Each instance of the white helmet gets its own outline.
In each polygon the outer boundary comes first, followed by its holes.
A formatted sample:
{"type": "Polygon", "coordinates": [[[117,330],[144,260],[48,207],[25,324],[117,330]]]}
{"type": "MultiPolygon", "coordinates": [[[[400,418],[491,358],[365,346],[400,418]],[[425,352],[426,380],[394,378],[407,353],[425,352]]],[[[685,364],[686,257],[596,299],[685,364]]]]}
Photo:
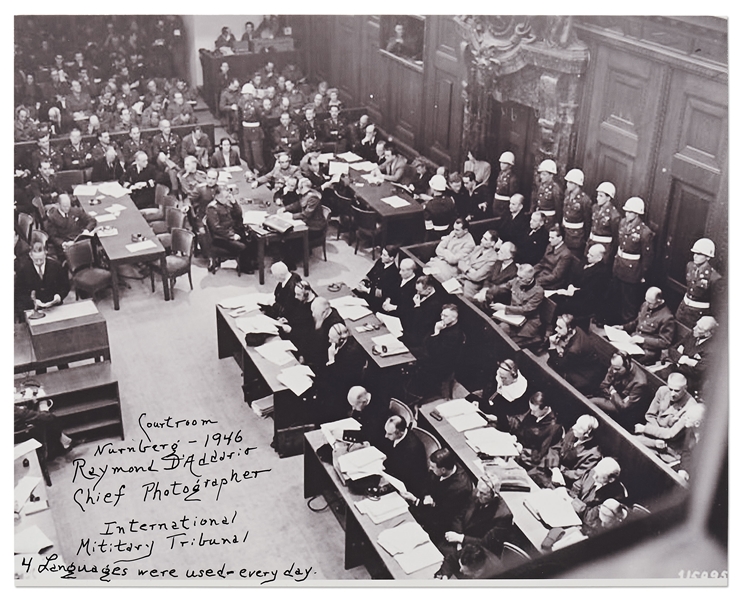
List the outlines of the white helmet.
{"type": "Polygon", "coordinates": [[[509,151],[505,151],[507,152],[502,153],[499,159],[499,163],[504,163],[512,165],[514,165],[515,161],[515,158],[513,153],[509,151]]]}
{"type": "Polygon", "coordinates": [[[632,212],[640,215],[644,215],[644,202],[641,198],[637,197],[630,197],[626,202],[623,207],[624,212],[632,212]]]}
{"type": "Polygon", "coordinates": [[[713,241],[707,238],[701,238],[695,242],[691,250],[692,253],[705,255],[709,258],[714,258],[715,254],[715,245],[713,241]]]}
{"type": "Polygon", "coordinates": [[[551,159],[547,159],[540,164],[538,168],[538,172],[548,172],[557,175],[557,167],[555,162],[551,159]]]}
{"type": "Polygon", "coordinates": [[[597,187],[596,191],[601,192],[607,195],[611,198],[615,198],[616,190],[615,186],[609,182],[603,182],[597,187]]]}
{"type": "Polygon", "coordinates": [[[435,174],[430,180],[429,184],[431,188],[435,191],[439,191],[440,192],[445,191],[446,187],[446,180],[443,175],[435,174]]]}
{"type": "Polygon", "coordinates": [[[251,83],[246,83],[242,86],[241,90],[241,94],[248,94],[256,95],[256,90],[253,84],[251,83]]]}
{"type": "Polygon", "coordinates": [[[584,173],[579,169],[572,169],[565,175],[565,181],[574,183],[580,187],[584,185],[584,173]]]}

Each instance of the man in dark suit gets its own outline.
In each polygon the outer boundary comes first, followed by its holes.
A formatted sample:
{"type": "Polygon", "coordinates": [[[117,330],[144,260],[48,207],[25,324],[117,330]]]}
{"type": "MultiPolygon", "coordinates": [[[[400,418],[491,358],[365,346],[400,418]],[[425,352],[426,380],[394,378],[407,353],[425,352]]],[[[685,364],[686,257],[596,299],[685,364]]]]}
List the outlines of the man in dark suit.
{"type": "Polygon", "coordinates": [[[416,496],[423,496],[427,483],[427,457],[423,444],[411,430],[410,426],[402,416],[392,415],[387,420],[384,426],[385,438],[378,448],[387,456],[384,463],[384,471],[403,482],[409,491],[416,496]]]}
{"type": "Polygon", "coordinates": [[[47,257],[46,250],[42,242],[34,242],[29,253],[30,261],[23,261],[16,276],[16,308],[19,312],[35,308],[48,308],[62,303],[69,292],[70,286],[66,270],[57,262],[47,257]],[[35,302],[31,297],[35,292],[35,302]]]}
{"type": "Polygon", "coordinates": [[[517,251],[513,242],[503,242],[498,251],[498,259],[491,271],[481,290],[473,296],[473,301],[486,311],[489,307],[489,304],[494,301],[498,286],[501,286],[517,276],[517,265],[514,259],[517,251]]]}
{"type": "Polygon", "coordinates": [[[274,291],[274,304],[260,308],[264,313],[273,318],[283,317],[289,305],[296,302],[295,293],[296,284],[301,281],[301,277],[297,274],[290,271],[284,262],[279,261],[270,266],[271,273],[278,281],[274,291]]]}
{"type": "Polygon", "coordinates": [[[555,290],[568,287],[574,261],[574,255],[564,241],[564,227],[558,223],[551,226],[548,233],[549,239],[549,244],[541,260],[534,265],[537,283],[546,290],[555,290]]]}
{"type": "Polygon", "coordinates": [[[436,577],[449,578],[456,570],[457,560],[463,546],[476,544],[486,547],[497,556],[501,555],[503,543],[508,539],[513,525],[512,514],[499,494],[501,482],[495,475],[482,476],[470,497],[466,507],[452,522],[451,529],[445,532],[445,542],[438,545],[446,559],[436,577]]]}
{"type": "Polygon", "coordinates": [[[210,162],[211,168],[224,168],[232,166],[241,166],[241,163],[238,152],[235,148],[232,148],[231,140],[225,137],[220,140],[220,148],[215,151],[211,158],[210,162]]]}
{"type": "Polygon", "coordinates": [[[576,273],[573,284],[577,289],[571,297],[555,293],[551,298],[556,302],[558,313],[572,313],[576,319],[587,319],[594,315],[602,317],[609,283],[611,275],[610,269],[604,260],[606,249],[602,244],[594,244],[588,250],[586,264],[576,273]]]}
{"type": "Polygon", "coordinates": [[[151,208],[155,206],[155,188],[157,176],[155,168],[149,164],[148,156],[145,151],[140,151],[135,154],[134,162],[124,174],[122,178],[122,185],[127,188],[132,190],[131,197],[133,202],[139,209],[146,208],[151,208]]]}
{"type": "Polygon", "coordinates": [[[456,457],[447,447],[433,451],[429,458],[429,479],[424,497],[418,497],[408,492],[401,494],[412,506],[412,511],[416,518],[424,527],[434,541],[442,541],[445,532],[450,531],[454,520],[466,509],[472,490],[472,483],[469,477],[462,467],[456,464],[456,457]]]}
{"type": "Polygon", "coordinates": [[[416,291],[416,279],[415,264],[413,260],[409,258],[404,258],[400,262],[399,274],[400,278],[397,286],[391,290],[389,294],[384,300],[382,304],[382,310],[387,313],[399,317],[409,311],[413,306],[413,301],[416,291]]]}
{"type": "Polygon", "coordinates": [[[497,228],[501,238],[505,241],[513,242],[516,246],[527,236],[529,229],[529,217],[524,208],[524,198],[522,194],[515,193],[511,197],[509,203],[509,211],[503,215],[501,223],[497,228]]]}
{"type": "Polygon", "coordinates": [[[520,455],[517,460],[527,469],[533,468],[540,463],[550,448],[558,442],[562,435],[562,426],[557,422],[556,417],[542,392],[537,392],[529,398],[529,411],[521,420],[517,417],[509,417],[512,433],[516,436],[519,447],[520,455]]]}
{"type": "Polygon", "coordinates": [[[304,355],[305,363],[313,368],[322,369],[328,361],[328,350],[330,345],[329,332],[333,325],[344,322],[336,309],[332,307],[326,298],[317,296],[311,303],[311,311],[314,322],[314,329],[311,333],[309,343],[305,345],[306,349],[304,355]]]}
{"type": "Polygon", "coordinates": [[[209,167],[209,159],[211,152],[211,142],[208,136],[202,132],[201,126],[196,124],[192,132],[183,138],[181,145],[181,156],[184,162],[186,156],[190,155],[196,157],[199,165],[204,168],[209,167]]]}
{"type": "Polygon", "coordinates": [[[435,325],[439,318],[443,302],[435,290],[432,277],[428,275],[423,275],[417,278],[415,287],[416,293],[413,298],[413,303],[411,308],[400,315],[403,329],[402,341],[411,349],[419,350],[425,337],[433,333],[435,325]]]}
{"type": "Polygon", "coordinates": [[[361,423],[361,433],[364,440],[377,447],[383,444],[385,432],[384,426],[389,415],[389,402],[376,395],[372,396],[366,388],[356,384],[348,390],[347,400],[351,408],[350,417],[361,423]]]}
{"type": "Polygon", "coordinates": [[[104,157],[97,159],[93,164],[91,179],[92,182],[113,181],[119,181],[124,174],[124,170],[117,156],[116,150],[112,147],[108,147],[104,157]]]}
{"type": "Polygon", "coordinates": [[[617,461],[609,456],[600,460],[593,469],[586,472],[583,477],[576,481],[568,492],[572,499],[572,505],[575,511],[580,517],[585,525],[594,526],[599,522],[599,507],[607,498],[613,498],[619,501],[624,501],[627,496],[626,489],[619,480],[621,469],[617,461]]]}
{"type": "Polygon", "coordinates": [[[549,242],[549,236],[548,231],[545,226],[545,218],[541,212],[537,211],[531,214],[528,233],[516,245],[518,250],[517,257],[517,262],[535,265],[539,262],[544,255],[547,246],[549,242]]]}
{"type": "Polygon", "coordinates": [[[399,248],[392,246],[387,246],[382,249],[380,258],[372,267],[365,277],[353,291],[354,294],[366,300],[370,308],[375,312],[380,310],[385,299],[390,298],[399,285],[400,279],[400,273],[395,263],[399,248]]]}

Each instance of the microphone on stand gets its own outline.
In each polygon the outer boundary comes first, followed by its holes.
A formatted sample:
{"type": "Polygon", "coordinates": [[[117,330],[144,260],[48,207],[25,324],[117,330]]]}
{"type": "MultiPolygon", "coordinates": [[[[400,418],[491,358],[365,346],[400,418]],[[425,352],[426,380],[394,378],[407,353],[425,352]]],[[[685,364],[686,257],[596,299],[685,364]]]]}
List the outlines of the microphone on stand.
{"type": "Polygon", "coordinates": [[[45,313],[39,310],[36,305],[36,290],[31,290],[31,297],[33,304],[33,312],[28,315],[28,319],[39,319],[45,317],[45,313]]]}

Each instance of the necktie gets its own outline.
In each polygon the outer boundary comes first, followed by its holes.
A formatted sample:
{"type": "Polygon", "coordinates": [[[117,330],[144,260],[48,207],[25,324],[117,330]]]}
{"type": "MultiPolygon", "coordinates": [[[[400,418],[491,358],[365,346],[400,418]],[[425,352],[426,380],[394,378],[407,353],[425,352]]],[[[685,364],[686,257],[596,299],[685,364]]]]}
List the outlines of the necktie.
{"type": "Polygon", "coordinates": [[[44,274],[44,267],[42,264],[41,266],[37,266],[37,271],[41,279],[43,280],[44,274]]]}

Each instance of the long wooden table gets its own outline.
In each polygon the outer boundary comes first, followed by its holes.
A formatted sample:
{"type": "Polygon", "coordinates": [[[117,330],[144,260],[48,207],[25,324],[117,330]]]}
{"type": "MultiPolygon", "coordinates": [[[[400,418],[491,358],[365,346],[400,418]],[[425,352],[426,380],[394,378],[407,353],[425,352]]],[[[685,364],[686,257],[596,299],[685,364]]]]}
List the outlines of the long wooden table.
{"type": "Polygon", "coordinates": [[[98,193],[93,198],[101,199],[99,204],[90,204],[91,197],[80,196],[79,201],[84,210],[90,215],[96,217],[110,214],[106,209],[116,204],[126,207],[118,213],[117,219],[100,223],[99,226],[110,226],[115,228],[118,233],[112,236],[98,236],[99,241],[109,261],[113,283],[113,293],[114,309],[119,311],[119,279],[117,270],[120,265],[139,263],[149,263],[159,260],[165,300],[169,300],[169,291],[167,282],[165,252],[164,248],[128,194],[118,198],[98,193]],[[135,234],[141,234],[145,239],[153,242],[156,247],[132,252],[125,246],[133,243],[131,236],[135,234]]]}
{"type": "MultiPolygon", "coordinates": [[[[476,452],[467,444],[464,433],[457,431],[445,418],[439,421],[431,417],[431,413],[446,400],[441,399],[420,407],[421,425],[432,432],[447,446],[456,454],[472,477],[477,481],[482,474],[481,469],[478,465],[476,452]]],[[[521,492],[507,491],[500,494],[513,515],[513,520],[515,524],[530,542],[535,551],[541,552],[541,545],[549,531],[525,506],[524,502],[528,497],[530,492],[521,492]]],[[[536,483],[529,479],[532,491],[539,489],[536,483]]]]}
{"type": "MultiPolygon", "coordinates": [[[[237,200],[240,205],[246,224],[249,211],[264,211],[271,215],[277,213],[279,207],[273,202],[273,192],[264,184],[254,188],[245,180],[244,171],[241,167],[239,170],[228,171],[224,169],[218,170],[229,174],[231,178],[227,181],[219,181],[220,186],[236,185],[238,192],[237,200]]],[[[308,228],[303,221],[293,218],[294,229],[288,232],[280,234],[255,225],[247,225],[254,234],[257,240],[257,258],[259,273],[259,282],[262,286],[265,282],[265,247],[272,242],[291,239],[301,239],[303,243],[303,271],[306,278],[309,274],[309,239],[308,228]]],[[[291,218],[291,214],[286,214],[287,218],[291,218]]]]}
{"type": "Polygon", "coordinates": [[[324,494],[345,532],[345,544],[344,567],[348,569],[364,564],[374,579],[416,580],[432,580],[441,564],[432,565],[408,575],[391,555],[378,544],[377,538],[382,531],[401,524],[415,521],[414,517],[408,512],[377,525],[369,517],[358,510],[354,503],[364,500],[365,496],[352,493],[340,479],[333,466],[322,461],[316,451],[327,443],[322,431],[317,430],[304,433],[304,497],[309,498],[324,494]]]}

